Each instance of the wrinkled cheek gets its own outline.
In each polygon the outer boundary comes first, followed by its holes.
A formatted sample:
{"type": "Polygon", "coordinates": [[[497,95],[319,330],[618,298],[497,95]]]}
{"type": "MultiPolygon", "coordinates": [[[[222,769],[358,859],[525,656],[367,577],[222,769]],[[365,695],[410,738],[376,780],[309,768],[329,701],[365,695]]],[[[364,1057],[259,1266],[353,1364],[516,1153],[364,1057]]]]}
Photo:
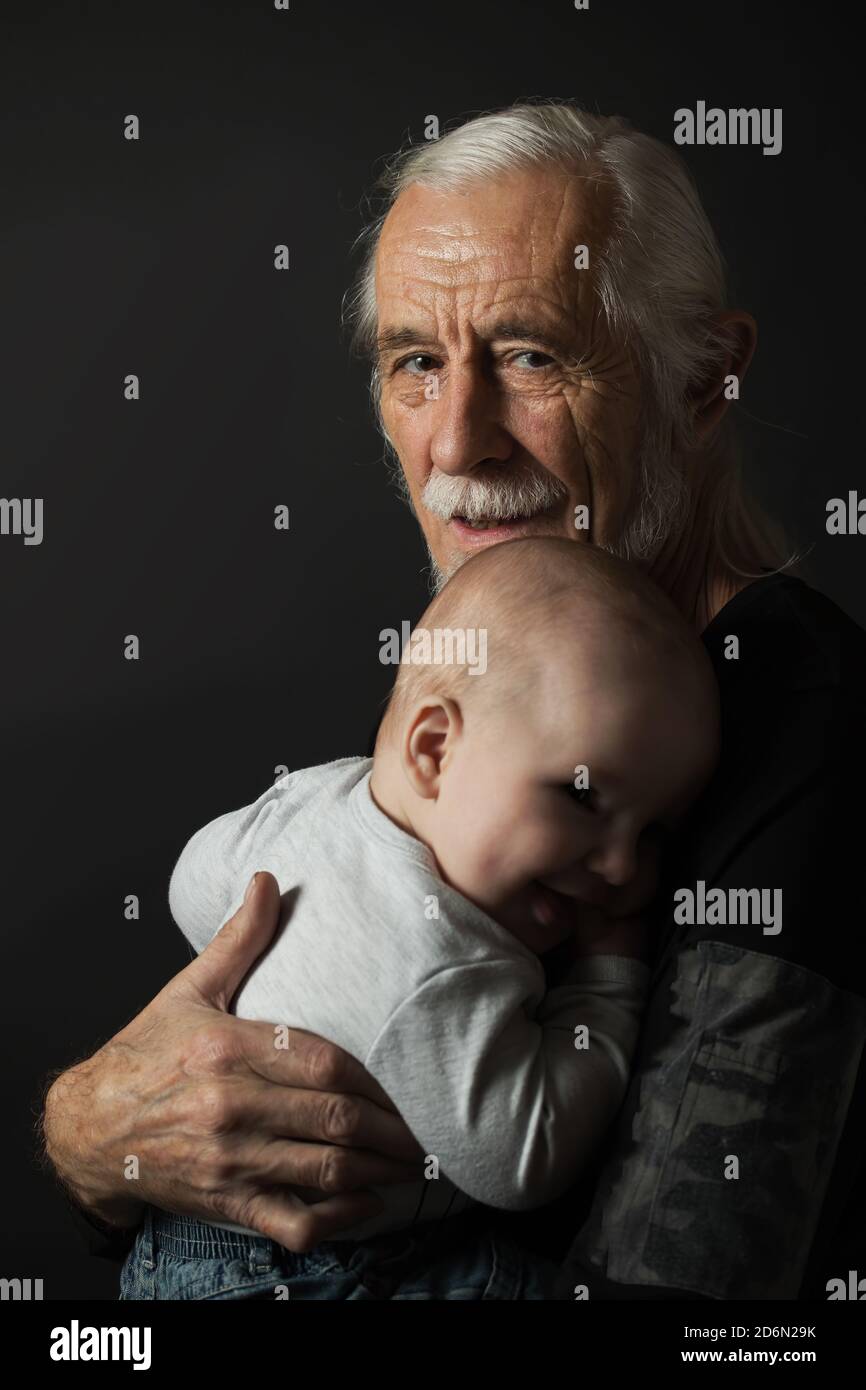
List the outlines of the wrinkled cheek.
{"type": "Polygon", "coordinates": [[[567,485],[582,493],[586,474],[584,436],[576,426],[571,409],[563,396],[548,396],[509,401],[509,427],[513,435],[535,459],[567,485]]]}
{"type": "Polygon", "coordinates": [[[392,398],[381,405],[382,420],[389,439],[398,454],[402,466],[410,480],[421,471],[421,460],[425,457],[428,451],[423,447],[425,439],[429,433],[429,429],[417,411],[405,400],[392,398]]]}

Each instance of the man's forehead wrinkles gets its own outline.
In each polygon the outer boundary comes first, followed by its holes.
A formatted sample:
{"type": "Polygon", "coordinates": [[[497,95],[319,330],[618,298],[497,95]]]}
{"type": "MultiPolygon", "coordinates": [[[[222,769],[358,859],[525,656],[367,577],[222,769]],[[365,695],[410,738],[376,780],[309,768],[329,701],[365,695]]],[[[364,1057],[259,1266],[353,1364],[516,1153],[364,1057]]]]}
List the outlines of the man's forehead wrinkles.
{"type": "Polygon", "coordinates": [[[569,350],[584,342],[591,329],[584,302],[572,287],[556,277],[551,279],[523,276],[492,282],[471,281],[466,285],[395,277],[398,283],[392,287],[390,277],[380,282],[378,352],[395,350],[418,343],[444,342],[468,330],[483,339],[547,339],[548,346],[569,350]]]}
{"type": "Polygon", "coordinates": [[[384,260],[377,268],[377,297],[381,300],[389,297],[419,303],[429,302],[431,296],[457,296],[459,302],[483,292],[484,297],[491,294],[495,300],[520,295],[550,303],[560,312],[572,313],[576,305],[580,282],[580,274],[567,268],[564,273],[548,265],[535,270],[528,264],[504,266],[486,262],[473,262],[460,266],[439,261],[418,262],[414,257],[402,261],[384,260]]]}
{"type": "Polygon", "coordinates": [[[460,279],[450,276],[400,274],[396,272],[378,277],[379,301],[422,306],[431,312],[450,312],[454,307],[463,313],[469,307],[478,315],[491,312],[507,304],[522,303],[524,312],[541,305],[547,313],[572,314],[575,303],[573,288],[564,284],[559,278],[519,274],[481,278],[473,276],[460,279]]]}
{"type": "Polygon", "coordinates": [[[525,244],[525,235],[513,221],[480,227],[469,224],[416,224],[409,228],[401,229],[397,227],[383,233],[383,245],[393,246],[399,253],[436,255],[441,250],[448,256],[452,248],[460,248],[462,244],[470,254],[478,254],[473,250],[476,243],[484,250],[485,243],[489,243],[488,250],[491,254],[501,247],[520,246],[525,244]]]}
{"type": "Polygon", "coordinates": [[[519,270],[525,278],[534,273],[533,260],[526,245],[518,248],[517,243],[506,252],[503,247],[488,240],[487,244],[478,243],[471,247],[460,241],[431,245],[407,245],[400,247],[385,246],[379,260],[378,270],[383,279],[401,275],[407,278],[420,278],[449,283],[453,281],[468,283],[498,281],[512,277],[519,270]]]}

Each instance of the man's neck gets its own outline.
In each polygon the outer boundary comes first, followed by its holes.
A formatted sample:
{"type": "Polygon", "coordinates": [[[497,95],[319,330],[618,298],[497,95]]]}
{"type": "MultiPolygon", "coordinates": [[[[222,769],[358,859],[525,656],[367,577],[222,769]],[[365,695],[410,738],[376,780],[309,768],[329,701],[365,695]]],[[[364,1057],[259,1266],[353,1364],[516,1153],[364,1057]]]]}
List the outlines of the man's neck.
{"type": "Polygon", "coordinates": [[[706,575],[695,576],[681,571],[659,574],[654,565],[650,572],[651,576],[665,591],[679,610],[700,635],[733,597],[752,582],[750,578],[723,573],[717,573],[711,577],[706,575]]]}
{"type": "Polygon", "coordinates": [[[749,578],[735,574],[720,562],[708,558],[712,553],[711,523],[708,517],[693,516],[678,536],[670,537],[648,569],[649,575],[666,593],[685,618],[701,633],[733,597],[753,581],[749,578]]]}

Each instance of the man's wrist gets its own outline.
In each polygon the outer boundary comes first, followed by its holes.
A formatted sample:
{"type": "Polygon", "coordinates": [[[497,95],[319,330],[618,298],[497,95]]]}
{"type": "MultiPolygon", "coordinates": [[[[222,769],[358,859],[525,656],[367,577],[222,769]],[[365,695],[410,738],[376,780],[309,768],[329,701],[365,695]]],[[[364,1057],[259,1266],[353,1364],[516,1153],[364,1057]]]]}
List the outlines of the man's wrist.
{"type": "Polygon", "coordinates": [[[75,1081],[75,1067],[56,1076],[46,1089],[41,1119],[42,1156],[46,1165],[53,1173],[67,1200],[87,1221],[104,1234],[111,1236],[135,1229],[140,1223],[145,1203],[125,1192],[107,1192],[89,1188],[83,1183],[72,1178],[63,1161],[62,1129],[56,1110],[57,1101],[75,1081]]]}

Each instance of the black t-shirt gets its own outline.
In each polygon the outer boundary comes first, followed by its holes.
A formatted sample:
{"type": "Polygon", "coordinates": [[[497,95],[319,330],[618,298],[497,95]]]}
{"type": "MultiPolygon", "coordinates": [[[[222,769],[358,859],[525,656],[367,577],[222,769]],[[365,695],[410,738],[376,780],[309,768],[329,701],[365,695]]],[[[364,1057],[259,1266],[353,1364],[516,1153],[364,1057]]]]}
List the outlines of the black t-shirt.
{"type": "Polygon", "coordinates": [[[798,579],[772,574],[747,586],[720,612],[702,635],[720,682],[723,754],[714,778],[668,855],[657,901],[658,961],[631,1084],[616,1128],[592,1177],[522,1232],[541,1249],[559,1253],[580,1227],[565,1260],[560,1296],[572,1299],[579,1284],[593,1297],[827,1298],[827,1280],[866,1270],[866,1208],[863,1201],[866,1007],[866,951],[864,941],[866,863],[860,795],[866,758],[866,633],[826,598],[798,579]],[[694,894],[696,922],[685,922],[684,889],[694,894]],[[746,910],[743,889],[766,890],[760,903],[746,910]]]}

